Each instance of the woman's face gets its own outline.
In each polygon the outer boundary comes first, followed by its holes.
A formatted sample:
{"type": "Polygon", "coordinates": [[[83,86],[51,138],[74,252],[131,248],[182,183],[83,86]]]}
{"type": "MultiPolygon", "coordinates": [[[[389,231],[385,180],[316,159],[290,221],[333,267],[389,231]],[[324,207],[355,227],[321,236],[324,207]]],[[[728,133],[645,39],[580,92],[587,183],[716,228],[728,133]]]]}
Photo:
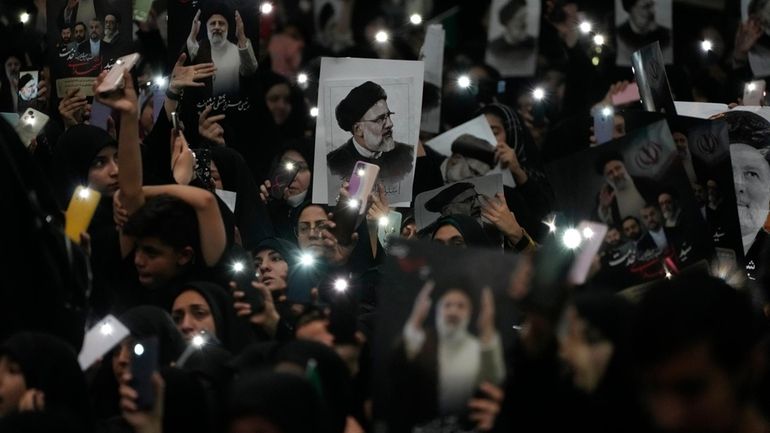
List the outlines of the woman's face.
{"type": "Polygon", "coordinates": [[[154,111],[154,98],[150,97],[147,103],[143,109],[139,121],[140,127],[147,135],[152,130],[154,123],[154,119],[153,115],[154,111]]]}
{"type": "Polygon", "coordinates": [[[287,286],[288,264],[282,255],[278,252],[272,249],[263,249],[256,254],[255,261],[259,274],[259,282],[263,284],[271,291],[281,290],[285,290],[287,286]]]}
{"type": "Polygon", "coordinates": [[[111,196],[119,189],[118,178],[118,149],[114,146],[105,146],[97,155],[92,162],[88,175],[88,181],[89,187],[100,192],[102,195],[111,196]]]}
{"type": "Polygon", "coordinates": [[[120,382],[123,375],[129,370],[131,363],[131,351],[134,344],[132,338],[125,338],[114,351],[112,359],[112,365],[113,371],[116,381],[120,382]]]}
{"type": "Polygon", "coordinates": [[[216,327],[210,306],[203,296],[195,290],[187,290],[180,294],[173,303],[171,315],[177,327],[186,340],[191,340],[194,336],[204,332],[212,335],[216,335],[216,327]]]}
{"type": "Polygon", "coordinates": [[[490,113],[486,113],[485,116],[493,132],[498,143],[507,143],[507,134],[502,119],[498,116],[490,113]]]}
{"type": "Polygon", "coordinates": [[[216,165],[213,160],[211,161],[210,162],[210,168],[211,178],[215,185],[216,190],[217,189],[224,189],[223,184],[221,179],[221,175],[216,165]]]}
{"type": "Polygon", "coordinates": [[[601,381],[613,354],[613,344],[604,338],[591,338],[587,335],[590,331],[587,322],[579,316],[578,311],[574,306],[569,306],[566,311],[559,334],[560,357],[571,369],[575,386],[588,392],[594,391],[601,381]]]}
{"type": "Polygon", "coordinates": [[[523,41],[528,37],[527,26],[527,8],[522,6],[505,25],[505,30],[508,36],[510,43],[517,43],[523,41]]]}
{"type": "Polygon", "coordinates": [[[285,152],[280,163],[283,165],[287,162],[292,162],[299,168],[298,172],[294,179],[289,185],[286,190],[286,196],[289,197],[295,196],[308,190],[311,180],[311,172],[307,162],[298,151],[290,150],[285,152]]]}
{"type": "Polygon", "coordinates": [[[267,106],[273,117],[273,119],[276,125],[283,125],[287,120],[291,113],[292,107],[290,100],[291,92],[289,85],[283,83],[272,86],[268,91],[265,97],[267,106]]]}
{"type": "Polygon", "coordinates": [[[0,358],[0,418],[18,410],[19,403],[22,397],[27,390],[26,382],[21,370],[20,365],[6,356],[0,358]]]}

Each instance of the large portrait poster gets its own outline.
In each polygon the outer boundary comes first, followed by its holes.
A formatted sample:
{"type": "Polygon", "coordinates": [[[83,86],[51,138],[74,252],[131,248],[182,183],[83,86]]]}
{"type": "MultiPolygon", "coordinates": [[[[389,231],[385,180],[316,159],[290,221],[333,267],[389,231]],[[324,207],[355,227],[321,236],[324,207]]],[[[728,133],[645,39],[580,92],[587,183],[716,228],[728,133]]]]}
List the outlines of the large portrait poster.
{"type": "Polygon", "coordinates": [[[660,47],[659,42],[654,42],[639,49],[632,54],[632,60],[634,72],[644,107],[646,111],[655,112],[659,112],[671,115],[677,114],[676,108],[671,91],[660,47]]]}
{"type": "Polygon", "coordinates": [[[770,9],[766,0],[741,0],[741,12],[742,22],[745,23],[749,20],[756,20],[762,28],[762,35],[750,50],[748,55],[749,65],[754,76],[757,77],[765,77],[770,76],[770,36],[767,35],[770,30],[770,9]]]}
{"type": "Polygon", "coordinates": [[[485,60],[488,64],[494,67],[505,77],[518,77],[534,75],[537,61],[541,4],[540,0],[493,0],[489,14],[489,24],[487,48],[485,60]]]}
{"type": "Polygon", "coordinates": [[[423,62],[370,59],[353,59],[323,58],[321,64],[318,112],[316,127],[313,202],[335,204],[338,191],[344,180],[349,179],[356,161],[363,161],[380,166],[378,181],[384,186],[388,200],[395,206],[408,206],[411,199],[422,105],[423,62]]]}
{"type": "Polygon", "coordinates": [[[672,0],[615,0],[615,28],[617,53],[616,64],[620,66],[631,66],[631,54],[644,46],[657,41],[659,42],[665,64],[673,64],[673,39],[672,0]]]}
{"type": "Polygon", "coordinates": [[[494,250],[466,249],[425,242],[411,243],[400,241],[390,247],[380,287],[385,296],[380,303],[374,346],[375,372],[374,412],[378,423],[384,423],[382,431],[395,432],[418,431],[473,431],[475,424],[468,409],[468,401],[476,395],[483,383],[501,387],[508,373],[505,355],[515,338],[516,315],[512,297],[508,294],[520,265],[517,258],[494,250]]]}
{"type": "Polygon", "coordinates": [[[133,39],[132,26],[132,9],[131,2],[115,0],[49,0],[46,5],[48,33],[49,61],[56,98],[63,98],[72,88],[78,88],[80,96],[93,96],[92,85],[96,76],[116,59],[128,53],[131,48],[133,39]]]}
{"type": "Polygon", "coordinates": [[[557,198],[558,207],[564,211],[568,219],[575,222],[585,219],[604,222],[612,230],[621,234],[609,252],[600,272],[615,277],[606,279],[606,283],[618,289],[665,276],[669,272],[685,268],[713,255],[713,244],[686,173],[680,161],[672,135],[665,121],[661,120],[601,146],[592,148],[550,164],[546,168],[557,198]],[[660,204],[668,197],[676,199],[679,214],[671,224],[663,215],[660,204]]]}

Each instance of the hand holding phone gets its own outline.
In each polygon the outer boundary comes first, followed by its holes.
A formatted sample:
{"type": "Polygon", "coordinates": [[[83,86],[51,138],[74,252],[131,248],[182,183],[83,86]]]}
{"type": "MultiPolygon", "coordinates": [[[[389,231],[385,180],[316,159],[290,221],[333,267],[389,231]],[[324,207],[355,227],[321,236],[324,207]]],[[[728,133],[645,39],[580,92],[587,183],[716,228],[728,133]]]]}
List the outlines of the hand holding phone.
{"type": "Polygon", "coordinates": [[[341,197],[337,204],[333,213],[335,226],[331,231],[341,245],[349,245],[352,241],[351,236],[364,218],[366,212],[368,199],[376,182],[379,171],[379,166],[361,161],[357,161],[355,165],[349,183],[347,190],[348,194],[347,197],[341,197]]]}
{"type": "Polygon", "coordinates": [[[20,139],[25,146],[29,147],[31,141],[37,137],[49,121],[49,116],[41,112],[31,108],[28,108],[20,118],[15,127],[15,129],[20,139]]]}
{"type": "Polygon", "coordinates": [[[153,373],[158,372],[158,367],[159,345],[158,338],[154,336],[136,341],[131,347],[131,380],[128,384],[137,392],[136,405],[139,410],[148,410],[154,407],[155,401],[155,395],[152,380],[153,373]]]}
{"type": "Polygon", "coordinates": [[[117,59],[112,67],[97,86],[95,90],[98,95],[103,98],[108,98],[112,94],[123,90],[124,74],[130,71],[140,60],[140,55],[137,53],[133,53],[117,59]]]}
{"type": "Polygon", "coordinates": [[[299,172],[299,164],[296,162],[288,160],[282,160],[273,169],[269,178],[270,180],[270,185],[269,194],[272,199],[281,200],[285,198],[284,195],[289,186],[294,180],[299,172]]]}
{"type": "Polygon", "coordinates": [[[594,136],[597,144],[602,144],[612,140],[613,139],[614,125],[614,109],[609,106],[596,106],[592,112],[594,132],[594,136]]]}
{"type": "Polygon", "coordinates": [[[252,286],[252,282],[256,280],[254,270],[255,267],[252,261],[246,260],[232,262],[231,268],[231,278],[233,291],[240,291],[245,295],[237,301],[241,302],[250,303],[252,314],[258,313],[264,310],[265,306],[265,300],[259,290],[252,286]]]}
{"type": "Polygon", "coordinates": [[[742,102],[743,106],[760,106],[764,105],[766,82],[763,80],[758,80],[756,81],[752,81],[745,84],[742,102]]]}
{"type": "Polygon", "coordinates": [[[65,214],[65,233],[76,244],[80,244],[80,234],[87,231],[101,197],[99,192],[83,186],[78,186],[75,191],[71,199],[65,214]]]}

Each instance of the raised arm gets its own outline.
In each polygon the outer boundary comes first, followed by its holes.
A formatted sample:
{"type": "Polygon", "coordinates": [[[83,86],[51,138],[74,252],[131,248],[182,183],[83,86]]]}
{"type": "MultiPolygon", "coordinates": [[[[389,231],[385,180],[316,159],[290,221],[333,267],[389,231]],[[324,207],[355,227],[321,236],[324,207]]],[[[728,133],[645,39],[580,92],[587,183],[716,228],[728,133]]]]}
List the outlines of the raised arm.
{"type": "Polygon", "coordinates": [[[216,198],[212,193],[204,189],[185,185],[170,185],[148,186],[143,187],[144,196],[148,198],[160,195],[168,195],[176,197],[191,206],[195,211],[198,221],[201,253],[207,266],[214,266],[219,262],[225,250],[227,241],[225,228],[216,198]]]}

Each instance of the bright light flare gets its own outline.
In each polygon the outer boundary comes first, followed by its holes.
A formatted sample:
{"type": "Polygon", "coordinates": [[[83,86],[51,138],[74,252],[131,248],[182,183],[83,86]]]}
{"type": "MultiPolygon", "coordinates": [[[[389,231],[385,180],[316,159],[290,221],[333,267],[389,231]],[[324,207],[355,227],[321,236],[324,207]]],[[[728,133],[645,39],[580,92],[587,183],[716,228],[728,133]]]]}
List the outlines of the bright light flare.
{"type": "Polygon", "coordinates": [[[593,39],[594,44],[598,46],[601,46],[605,44],[605,38],[604,36],[600,34],[596,34],[593,39]]]}
{"type": "Polygon", "coordinates": [[[205,343],[206,342],[205,338],[201,335],[197,335],[192,338],[191,343],[194,346],[198,348],[202,347],[205,343]]]}
{"type": "Polygon", "coordinates": [[[168,81],[166,77],[162,76],[158,76],[154,78],[154,82],[157,86],[161,88],[165,87],[168,81]]]}
{"type": "Polygon", "coordinates": [[[582,232],[582,234],[585,239],[589,239],[593,238],[594,234],[595,234],[593,230],[589,227],[585,227],[582,232]]]}
{"type": "Polygon", "coordinates": [[[542,87],[537,87],[532,91],[532,95],[535,100],[540,101],[544,99],[545,95],[545,91],[542,87]]]}
{"type": "Polygon", "coordinates": [[[420,25],[423,21],[423,19],[421,15],[416,13],[410,16],[410,23],[414,25],[420,25]]]}
{"type": "Polygon", "coordinates": [[[613,113],[613,111],[611,107],[604,107],[601,111],[602,116],[604,117],[608,117],[612,115],[613,113]]]}
{"type": "Polygon", "coordinates": [[[86,198],[87,200],[90,196],[90,189],[86,188],[82,188],[78,193],[78,197],[85,200],[86,198]]]}
{"type": "Polygon", "coordinates": [[[334,287],[335,291],[341,293],[345,292],[348,288],[349,284],[347,280],[343,278],[339,278],[334,281],[334,287]]]}
{"type": "Polygon", "coordinates": [[[113,328],[111,324],[107,323],[103,323],[100,328],[100,333],[105,336],[110,336],[113,332],[113,328]]]}
{"type": "Polygon", "coordinates": [[[387,216],[382,216],[384,217],[380,217],[378,221],[379,226],[383,227],[387,227],[389,223],[389,220],[387,216]]]}
{"type": "Polygon", "coordinates": [[[357,175],[361,177],[363,177],[365,175],[365,171],[364,169],[361,169],[357,170],[357,175]]]}
{"type": "Polygon", "coordinates": [[[460,88],[466,89],[470,87],[471,85],[471,81],[469,76],[465,75],[461,75],[457,80],[457,83],[460,88]]]}
{"type": "Polygon", "coordinates": [[[562,237],[562,241],[565,247],[569,249],[575,249],[579,247],[582,241],[582,237],[580,232],[574,228],[568,228],[564,233],[562,237]]]}
{"type": "Polygon", "coordinates": [[[704,40],[702,41],[701,42],[701,47],[702,51],[707,52],[712,50],[713,48],[713,43],[709,40],[704,40]]]}
{"type": "Polygon", "coordinates": [[[273,11],[273,7],[272,3],[268,2],[263,2],[260,6],[260,12],[264,15],[268,15],[272,13],[273,11]]]}
{"type": "Polygon", "coordinates": [[[22,24],[26,24],[30,19],[30,14],[26,12],[24,12],[20,14],[19,19],[22,24]]]}
{"type": "Polygon", "coordinates": [[[310,110],[310,116],[315,118],[316,117],[318,116],[319,112],[318,108],[316,107],[312,107],[310,110]]]}
{"type": "Polygon", "coordinates": [[[556,217],[555,216],[550,219],[551,220],[546,221],[542,221],[542,223],[546,225],[549,229],[549,233],[555,233],[557,229],[555,222],[556,221],[556,217]]]}
{"type": "Polygon", "coordinates": [[[747,85],[747,90],[751,92],[755,90],[756,90],[756,84],[752,82],[747,85]]]}
{"type": "Polygon", "coordinates": [[[315,262],[315,257],[311,254],[307,253],[303,253],[300,257],[299,261],[301,265],[305,267],[312,266],[315,262]]]}
{"type": "Polygon", "coordinates": [[[308,75],[305,73],[299,73],[297,76],[297,81],[299,84],[303,84],[307,83],[308,79],[308,75]]]}
{"type": "Polygon", "coordinates": [[[239,273],[243,271],[245,267],[245,265],[241,262],[234,262],[232,266],[232,270],[237,273],[239,273]]]}
{"type": "Polygon", "coordinates": [[[359,201],[355,199],[350,199],[348,203],[348,206],[351,208],[358,208],[359,206],[359,201]]]}
{"type": "Polygon", "coordinates": [[[591,23],[587,21],[584,21],[579,24],[579,28],[580,32],[584,34],[588,34],[592,31],[593,27],[591,23]]]}
{"type": "Polygon", "coordinates": [[[286,162],[285,167],[286,170],[289,171],[294,170],[295,166],[293,162],[286,162]]]}
{"type": "Polygon", "coordinates": [[[389,38],[389,33],[383,30],[380,30],[375,34],[375,38],[376,42],[380,43],[384,43],[388,42],[389,38]]]}
{"type": "Polygon", "coordinates": [[[144,353],[145,350],[142,344],[136,344],[134,347],[134,351],[135,355],[140,356],[144,353]]]}

